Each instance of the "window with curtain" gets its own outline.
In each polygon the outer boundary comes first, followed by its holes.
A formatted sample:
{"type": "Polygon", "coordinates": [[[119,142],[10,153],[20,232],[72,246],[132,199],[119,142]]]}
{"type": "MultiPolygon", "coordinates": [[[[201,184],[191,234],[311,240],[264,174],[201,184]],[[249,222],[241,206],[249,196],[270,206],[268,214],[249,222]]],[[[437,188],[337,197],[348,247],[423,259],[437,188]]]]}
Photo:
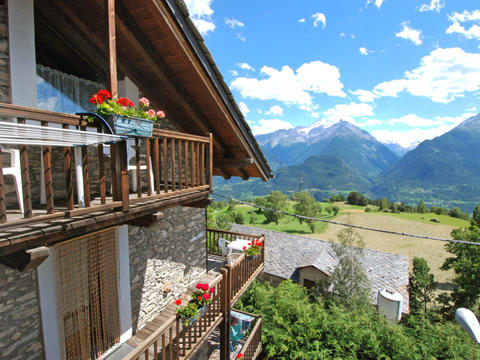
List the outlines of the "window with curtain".
{"type": "Polygon", "coordinates": [[[105,87],[103,84],[84,79],[41,65],[37,65],[37,97],[38,107],[42,109],[59,112],[72,113],[91,111],[95,111],[95,105],[90,104],[89,100],[92,94],[105,87]]]}

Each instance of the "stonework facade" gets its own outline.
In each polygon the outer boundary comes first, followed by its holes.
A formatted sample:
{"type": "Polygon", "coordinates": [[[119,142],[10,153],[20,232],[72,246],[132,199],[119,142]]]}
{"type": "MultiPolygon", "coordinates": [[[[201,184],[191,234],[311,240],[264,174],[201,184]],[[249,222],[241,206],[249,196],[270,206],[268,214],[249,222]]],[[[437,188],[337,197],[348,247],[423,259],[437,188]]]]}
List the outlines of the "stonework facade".
{"type": "Polygon", "coordinates": [[[8,22],[7,18],[6,5],[0,5],[0,102],[10,103],[10,83],[9,60],[8,32],[8,22]]]}
{"type": "Polygon", "coordinates": [[[129,226],[129,244],[132,322],[134,331],[140,329],[149,321],[162,311],[167,305],[181,294],[186,291],[187,287],[200,280],[206,272],[207,261],[206,254],[206,230],[205,209],[201,209],[178,206],[164,211],[166,217],[155,225],[149,228],[129,226]]]}
{"type": "Polygon", "coordinates": [[[0,358],[14,360],[24,360],[43,359],[44,357],[41,323],[40,307],[38,294],[37,275],[35,270],[22,273],[2,265],[0,265],[0,358]]]}

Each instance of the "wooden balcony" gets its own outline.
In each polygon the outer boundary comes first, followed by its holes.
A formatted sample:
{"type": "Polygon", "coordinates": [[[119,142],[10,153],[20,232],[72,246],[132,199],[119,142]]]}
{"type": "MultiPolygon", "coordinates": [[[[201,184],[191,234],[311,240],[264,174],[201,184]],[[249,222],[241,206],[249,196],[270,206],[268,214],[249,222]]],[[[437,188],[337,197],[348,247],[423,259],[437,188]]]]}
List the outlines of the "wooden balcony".
{"type": "MultiPolygon", "coordinates": [[[[261,254],[254,259],[249,259],[243,254],[231,264],[225,264],[224,267],[227,271],[229,278],[229,299],[231,304],[235,303],[257,276],[263,272],[264,268],[264,260],[265,248],[263,245],[261,254]]],[[[218,245],[218,239],[223,238],[229,242],[239,239],[251,241],[259,241],[264,243],[266,238],[262,235],[252,235],[213,229],[207,229],[207,251],[209,255],[220,256],[222,255],[221,251],[218,245]]]]}
{"type": "MultiPolygon", "coordinates": [[[[172,304],[136,334],[129,344],[137,347],[124,359],[128,360],[169,359],[188,359],[194,354],[199,345],[205,341],[217,327],[223,324],[223,334],[220,338],[221,350],[223,358],[230,358],[229,331],[229,315],[233,305],[257,276],[263,271],[264,263],[264,250],[255,260],[247,259],[243,253],[232,265],[220,265],[213,273],[218,275],[211,281],[203,280],[215,288],[213,300],[207,311],[194,325],[187,329],[183,328],[179,318],[175,314],[176,305],[172,304]]],[[[254,315],[257,319],[249,335],[245,340],[240,351],[247,359],[255,360],[261,351],[261,317],[254,315]]],[[[225,232],[220,230],[208,229],[207,234],[207,242],[214,252],[218,253],[217,249],[219,237],[230,236],[230,239],[237,238],[245,238],[264,242],[264,237],[230,232],[225,232]]],[[[192,289],[184,295],[190,296],[194,289],[192,289]]]]}
{"type": "MultiPolygon", "coordinates": [[[[153,213],[162,207],[180,204],[190,204],[206,199],[211,191],[212,177],[212,136],[200,136],[165,130],[154,129],[153,136],[148,138],[122,139],[116,143],[77,147],[69,146],[38,146],[22,144],[0,144],[5,148],[19,150],[22,182],[24,213],[20,211],[13,182],[0,171],[0,255],[27,248],[23,241],[36,239],[38,243],[45,244],[40,238],[47,236],[59,237],[63,233],[73,230],[80,232],[82,227],[88,227],[90,231],[103,227],[135,220],[154,221],[153,213]],[[43,161],[43,172],[40,165],[43,161]],[[42,192],[45,198],[42,202],[42,192]]],[[[90,126],[86,119],[79,116],[52,112],[0,103],[0,116],[4,122],[14,118],[19,124],[28,123],[59,130],[76,129],[91,133],[101,131],[90,126]]],[[[11,166],[4,161],[0,168],[11,166]]]]}

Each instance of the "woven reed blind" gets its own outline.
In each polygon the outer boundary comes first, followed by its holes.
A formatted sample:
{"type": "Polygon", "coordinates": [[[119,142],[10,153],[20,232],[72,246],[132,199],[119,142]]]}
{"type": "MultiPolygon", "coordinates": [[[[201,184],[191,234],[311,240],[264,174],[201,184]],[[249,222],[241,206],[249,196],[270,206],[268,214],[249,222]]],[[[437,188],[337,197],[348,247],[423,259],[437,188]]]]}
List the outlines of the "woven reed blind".
{"type": "Polygon", "coordinates": [[[109,229],[90,234],[55,246],[59,314],[63,325],[66,354],[67,359],[83,360],[96,359],[119,340],[119,325],[117,277],[117,263],[118,253],[116,237],[116,229],[109,229]]]}

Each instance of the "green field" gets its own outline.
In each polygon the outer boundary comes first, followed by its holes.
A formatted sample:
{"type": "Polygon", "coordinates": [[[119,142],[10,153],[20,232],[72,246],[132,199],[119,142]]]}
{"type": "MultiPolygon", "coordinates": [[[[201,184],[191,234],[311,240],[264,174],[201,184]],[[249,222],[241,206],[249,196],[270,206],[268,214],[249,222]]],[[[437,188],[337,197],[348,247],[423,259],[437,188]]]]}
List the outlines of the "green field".
{"type": "Polygon", "coordinates": [[[422,222],[428,224],[442,224],[452,226],[456,228],[467,226],[470,223],[466,220],[456,218],[445,215],[439,215],[432,213],[394,213],[372,212],[374,213],[406,220],[422,222]],[[440,221],[437,223],[430,220],[435,218],[440,221]]]}

